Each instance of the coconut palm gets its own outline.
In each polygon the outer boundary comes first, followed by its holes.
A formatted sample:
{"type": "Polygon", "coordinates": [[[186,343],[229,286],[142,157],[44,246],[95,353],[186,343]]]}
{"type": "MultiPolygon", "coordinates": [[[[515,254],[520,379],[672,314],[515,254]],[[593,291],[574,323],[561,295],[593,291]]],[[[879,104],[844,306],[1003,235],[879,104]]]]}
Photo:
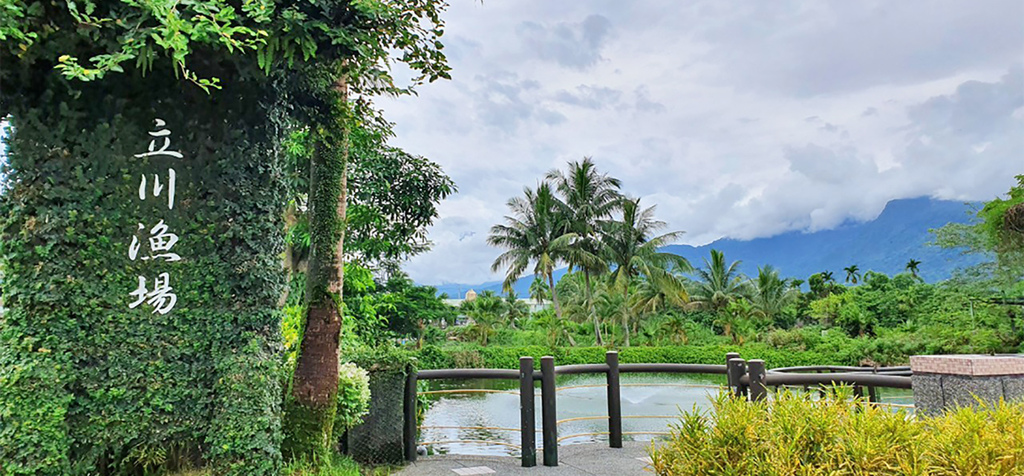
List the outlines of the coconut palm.
{"type": "Polygon", "coordinates": [[[551,291],[549,286],[540,275],[537,275],[531,284],[529,290],[531,300],[532,299],[539,305],[543,305],[546,299],[549,299],[551,291]]]}
{"type": "Polygon", "coordinates": [[[758,277],[753,283],[753,292],[751,298],[754,315],[773,322],[777,317],[781,315],[786,306],[796,301],[799,296],[799,292],[788,284],[787,280],[780,278],[779,272],[770,265],[766,265],[758,268],[758,277]]]}
{"type": "Polygon", "coordinates": [[[635,325],[635,316],[627,304],[622,294],[615,292],[603,284],[598,288],[594,304],[595,315],[605,322],[618,323],[624,331],[624,346],[629,346],[629,330],[631,326],[635,325]]]}
{"type": "Polygon", "coordinates": [[[671,307],[685,307],[689,302],[689,296],[680,277],[673,275],[672,280],[676,282],[668,286],[661,286],[649,279],[638,279],[630,295],[629,304],[634,313],[641,316],[657,314],[671,307]]]}
{"type": "Polygon", "coordinates": [[[914,259],[910,259],[905,266],[905,270],[909,272],[915,279],[919,279],[919,266],[922,262],[918,260],[914,259]]]}
{"type": "Polygon", "coordinates": [[[845,281],[852,284],[856,285],[861,277],[858,266],[854,264],[843,269],[846,273],[846,277],[845,281]]]}
{"type": "Polygon", "coordinates": [[[665,318],[661,323],[659,330],[670,338],[671,342],[677,345],[686,344],[688,341],[687,327],[688,322],[686,318],[676,313],[672,313],[665,318]]]}
{"type": "Polygon", "coordinates": [[[750,302],[743,298],[739,298],[732,301],[723,309],[718,314],[715,324],[723,328],[723,335],[732,338],[734,344],[743,344],[749,325],[749,316],[753,313],[753,308],[750,302]]]}
{"type": "Polygon", "coordinates": [[[492,226],[487,242],[491,245],[507,250],[495,259],[491,269],[495,272],[507,266],[504,287],[507,291],[532,263],[534,273],[547,279],[556,313],[560,316],[562,312],[553,280],[553,271],[566,255],[568,246],[575,236],[565,233],[566,228],[558,210],[558,201],[548,183],[542,181],[535,190],[524,188],[524,196],[511,198],[507,204],[512,214],[505,217],[506,224],[492,226]]]}
{"type": "MultiPolygon", "coordinates": [[[[676,287],[676,290],[670,289],[670,293],[676,296],[683,290],[681,284],[670,271],[675,270],[686,272],[693,270],[686,258],[658,250],[679,238],[683,232],[671,232],[653,236],[655,232],[665,227],[665,222],[654,219],[655,205],[644,209],[640,208],[640,199],[624,199],[622,203],[621,220],[602,220],[600,224],[603,232],[601,236],[602,252],[606,259],[615,265],[610,277],[611,281],[615,287],[622,291],[623,305],[629,304],[629,291],[630,285],[635,277],[642,276],[657,286],[664,288],[676,287]]],[[[626,327],[625,332],[625,346],[629,345],[630,328],[626,327]]]]}
{"type": "Polygon", "coordinates": [[[548,311],[535,320],[534,324],[544,331],[550,347],[556,347],[562,344],[564,339],[568,342],[570,346],[576,346],[576,342],[572,335],[570,321],[564,317],[560,317],[548,311]]]}
{"type": "Polygon", "coordinates": [[[529,316],[529,306],[524,302],[520,301],[514,290],[509,290],[506,294],[504,302],[504,319],[506,324],[513,329],[517,328],[516,323],[529,316]]]}
{"type": "Polygon", "coordinates": [[[738,271],[740,260],[727,265],[724,255],[721,251],[712,249],[710,262],[707,258],[704,259],[705,267],[695,270],[696,279],[689,294],[692,303],[697,307],[719,313],[725,310],[731,302],[750,294],[750,284],[738,271]]]}
{"type": "Polygon", "coordinates": [[[464,331],[465,335],[469,338],[477,341],[482,345],[486,345],[490,336],[496,333],[495,328],[506,312],[503,300],[492,291],[485,291],[472,301],[464,301],[459,310],[473,321],[464,331]]]}
{"type": "Polygon", "coordinates": [[[569,162],[567,172],[552,170],[546,176],[554,185],[561,197],[562,214],[565,218],[565,232],[574,234],[575,238],[566,257],[571,268],[581,270],[585,275],[587,308],[592,314],[596,340],[599,346],[602,342],[598,318],[593,312],[593,286],[590,278],[607,270],[607,264],[600,256],[598,221],[610,216],[617,208],[621,200],[620,188],[621,182],[617,179],[598,172],[593,161],[588,157],[580,161],[569,162]]]}

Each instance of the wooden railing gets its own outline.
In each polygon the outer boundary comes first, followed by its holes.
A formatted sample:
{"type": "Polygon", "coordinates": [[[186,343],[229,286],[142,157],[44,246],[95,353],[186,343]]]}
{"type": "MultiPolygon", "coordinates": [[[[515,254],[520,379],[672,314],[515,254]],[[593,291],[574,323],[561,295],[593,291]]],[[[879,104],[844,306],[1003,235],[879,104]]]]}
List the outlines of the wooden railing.
{"type": "MultiPolygon", "coordinates": [[[[844,385],[853,386],[855,396],[864,397],[866,388],[868,401],[878,403],[877,388],[911,389],[910,369],[906,367],[879,368],[827,366],[795,367],[766,370],[763,360],[742,360],[737,352],[726,354],[726,365],[644,363],[638,364],[619,364],[617,351],[606,352],[606,363],[556,366],[552,356],[541,357],[540,371],[535,370],[533,357],[521,357],[519,370],[489,369],[453,369],[423,370],[409,375],[406,380],[404,411],[404,450],[407,461],[415,461],[417,454],[417,380],[454,380],[477,379],[519,380],[519,392],[481,389],[467,389],[426,392],[431,393],[498,393],[518,393],[520,400],[520,428],[479,428],[519,431],[520,445],[504,442],[477,440],[437,441],[430,444],[453,443],[496,444],[520,449],[523,467],[537,466],[536,432],[542,433],[544,466],[558,466],[558,442],[571,438],[607,434],[611,448],[621,448],[623,434],[665,434],[665,432],[622,432],[623,418],[672,418],[664,415],[623,416],[621,412],[621,373],[726,374],[728,388],[734,395],[756,401],[765,400],[768,395],[768,387],[796,386],[805,388],[844,385]],[[558,420],[555,382],[557,375],[592,374],[606,374],[606,384],[585,387],[607,387],[607,415],[558,420]],[[558,424],[582,419],[608,419],[608,431],[558,437],[558,424]],[[542,429],[535,429],[535,383],[541,381],[541,397],[542,429]]],[[[450,427],[458,429],[473,429],[478,427],[450,427]]]]}

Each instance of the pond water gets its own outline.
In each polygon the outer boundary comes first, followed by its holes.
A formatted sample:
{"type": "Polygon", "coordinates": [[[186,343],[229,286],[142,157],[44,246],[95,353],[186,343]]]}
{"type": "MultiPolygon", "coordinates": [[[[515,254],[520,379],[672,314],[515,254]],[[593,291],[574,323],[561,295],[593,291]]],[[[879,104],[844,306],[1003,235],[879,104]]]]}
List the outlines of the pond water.
{"type": "MultiPolygon", "coordinates": [[[[519,449],[508,445],[518,445],[521,439],[517,430],[520,424],[518,381],[506,380],[426,380],[430,390],[485,389],[509,393],[451,393],[428,395],[431,402],[425,415],[418,441],[431,454],[498,455],[519,456],[519,449]],[[470,443],[466,440],[492,441],[496,444],[470,443]],[[460,429],[452,427],[478,427],[474,429],[460,429]]],[[[711,400],[725,384],[725,376],[717,375],[667,374],[621,374],[622,427],[625,441],[646,441],[662,438],[683,411],[709,408],[711,400]],[[627,417],[657,417],[653,418],[631,418],[627,417]]],[[[607,401],[604,374],[563,375],[557,378],[557,420],[607,416],[607,401]]],[[[606,441],[609,437],[598,433],[607,432],[607,419],[601,418],[566,421],[557,426],[561,445],[606,441]]],[[[909,390],[880,389],[880,399],[886,403],[909,404],[914,402],[909,390]]],[[[538,450],[542,446],[540,389],[538,381],[535,396],[537,440],[538,450]]]]}

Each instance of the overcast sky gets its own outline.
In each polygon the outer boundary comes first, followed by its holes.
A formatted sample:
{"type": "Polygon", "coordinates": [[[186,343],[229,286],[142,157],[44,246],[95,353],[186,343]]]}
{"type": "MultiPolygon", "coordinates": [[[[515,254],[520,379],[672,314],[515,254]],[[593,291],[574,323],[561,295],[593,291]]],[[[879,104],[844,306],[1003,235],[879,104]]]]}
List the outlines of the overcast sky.
{"type": "Polygon", "coordinates": [[[411,260],[405,268],[418,283],[473,283],[500,278],[488,270],[498,251],[484,243],[490,226],[503,220],[506,199],[535,184],[546,171],[589,155],[603,171],[624,180],[624,191],[658,207],[658,215],[674,230],[686,230],[685,243],[699,245],[724,237],[751,239],[788,231],[829,229],[846,221],[876,218],[888,200],[924,196],[960,200],[987,200],[1007,191],[1024,165],[1024,1],[890,1],[549,1],[451,0],[444,39],[454,79],[421,87],[418,96],[378,102],[397,127],[395,145],[440,163],[461,191],[440,205],[441,217],[429,231],[434,250],[411,260]]]}

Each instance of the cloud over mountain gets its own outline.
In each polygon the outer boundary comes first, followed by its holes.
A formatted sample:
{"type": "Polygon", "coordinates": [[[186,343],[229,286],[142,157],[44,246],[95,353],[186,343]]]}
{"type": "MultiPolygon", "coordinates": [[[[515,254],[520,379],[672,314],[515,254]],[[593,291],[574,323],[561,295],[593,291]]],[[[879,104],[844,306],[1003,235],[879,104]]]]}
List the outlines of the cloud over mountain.
{"type": "Polygon", "coordinates": [[[407,270],[419,282],[479,282],[494,278],[488,267],[498,252],[485,244],[488,229],[506,214],[505,201],[565,161],[591,155],[601,169],[623,180],[627,191],[659,206],[658,213],[674,229],[686,230],[686,243],[702,244],[724,237],[747,239],[790,231],[827,229],[847,221],[872,219],[890,199],[924,196],[960,200],[986,200],[1008,189],[1015,173],[1024,173],[1024,27],[1024,2],[993,0],[981,8],[969,2],[911,0],[898,2],[793,1],[775,2],[603,2],[457,2],[450,7],[446,37],[454,80],[420,87],[420,96],[378,102],[397,125],[396,145],[439,162],[458,184],[461,192],[441,205],[442,217],[430,231],[435,250],[408,263],[407,270]]]}

